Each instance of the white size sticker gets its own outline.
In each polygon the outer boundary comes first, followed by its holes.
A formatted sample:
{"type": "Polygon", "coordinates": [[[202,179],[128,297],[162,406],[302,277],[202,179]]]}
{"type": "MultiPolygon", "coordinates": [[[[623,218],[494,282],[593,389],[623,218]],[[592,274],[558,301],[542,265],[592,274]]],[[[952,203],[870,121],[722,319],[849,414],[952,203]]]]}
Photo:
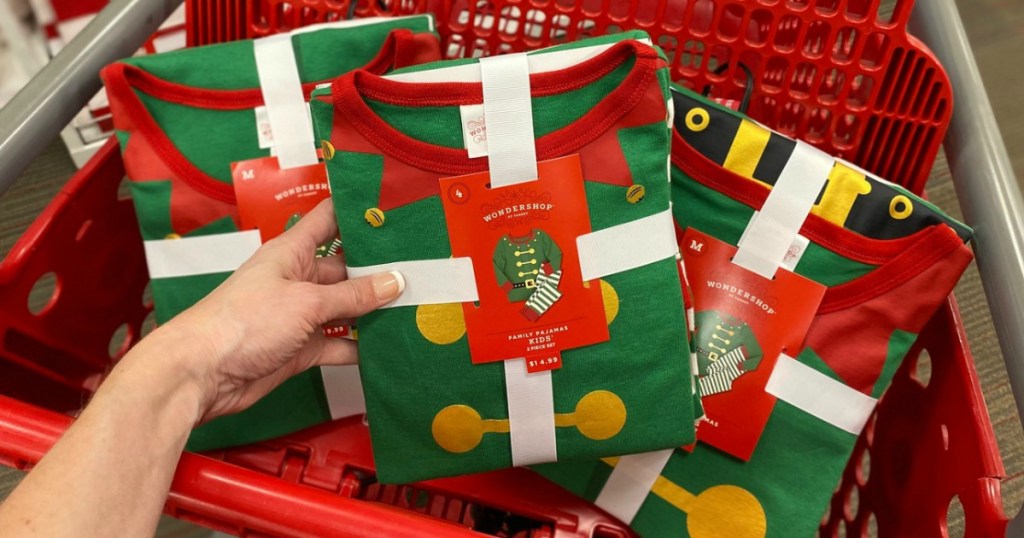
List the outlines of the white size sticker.
{"type": "MultiPolygon", "coordinates": [[[[274,136],[266,106],[259,106],[254,109],[259,148],[262,149],[270,150],[271,155],[275,155],[274,146],[274,136]]],[[[305,109],[308,120],[312,126],[312,118],[310,109],[307,105],[305,109]]]]}
{"type": "Polygon", "coordinates": [[[465,148],[467,149],[469,158],[476,158],[488,155],[487,136],[486,126],[484,118],[484,108],[482,103],[478,105],[466,105],[460,106],[461,122],[465,148]]]}
{"type": "MultiPolygon", "coordinates": [[[[780,266],[791,272],[795,272],[797,266],[808,248],[810,242],[808,238],[798,233],[787,250],[780,266]]],[[[740,243],[744,240],[750,227],[750,222],[741,236],[740,243]]],[[[750,221],[752,224],[759,212],[755,211],[750,221]]]]}
{"type": "Polygon", "coordinates": [[[270,149],[273,145],[273,134],[266,106],[259,106],[254,109],[255,115],[257,136],[260,149],[270,149]]]}
{"type": "Polygon", "coordinates": [[[810,241],[807,237],[797,234],[793,242],[790,246],[786,253],[780,266],[794,273],[802,257],[807,250],[810,241]]]}

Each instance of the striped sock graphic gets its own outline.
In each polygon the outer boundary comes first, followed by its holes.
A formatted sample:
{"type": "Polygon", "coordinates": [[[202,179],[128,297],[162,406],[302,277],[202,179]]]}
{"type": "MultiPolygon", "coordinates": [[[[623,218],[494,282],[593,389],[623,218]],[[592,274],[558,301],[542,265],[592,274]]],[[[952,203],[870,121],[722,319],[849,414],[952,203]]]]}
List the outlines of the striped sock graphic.
{"type": "Polygon", "coordinates": [[[537,285],[536,289],[526,302],[523,314],[529,319],[534,320],[540,317],[549,309],[561,298],[562,294],[557,288],[562,274],[561,270],[557,271],[550,275],[547,275],[542,268],[536,279],[537,285]]]}
{"type": "Polygon", "coordinates": [[[699,379],[702,396],[708,396],[725,392],[730,391],[734,380],[746,373],[740,370],[738,364],[732,364],[713,374],[709,374],[699,379]]]}
{"type": "Polygon", "coordinates": [[[717,360],[709,365],[707,371],[707,375],[709,375],[722,371],[730,366],[736,366],[746,361],[747,357],[743,347],[739,347],[728,352],[717,360]]]}

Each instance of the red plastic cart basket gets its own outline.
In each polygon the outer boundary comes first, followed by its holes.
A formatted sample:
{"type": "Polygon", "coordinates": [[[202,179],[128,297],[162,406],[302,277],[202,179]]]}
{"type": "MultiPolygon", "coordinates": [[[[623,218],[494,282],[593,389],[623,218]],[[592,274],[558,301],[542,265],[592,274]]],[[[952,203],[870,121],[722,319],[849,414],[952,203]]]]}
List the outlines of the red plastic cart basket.
{"type": "MultiPolygon", "coordinates": [[[[783,133],[801,139],[920,193],[923,188],[953,112],[949,81],[933,55],[905,30],[914,2],[910,0],[897,1],[890,17],[879,14],[880,0],[405,0],[362,2],[353,7],[350,0],[244,0],[205,1],[193,0],[191,4],[235,5],[232,11],[245,17],[244,37],[257,37],[315,23],[336,20],[352,13],[362,16],[433,12],[448,57],[477,56],[532,49],[584,37],[632,29],[644,29],[669,57],[673,78],[692,89],[712,88],[712,96],[739,100],[748,82],[744,67],[755,77],[754,92],[749,115],[783,133]]],[[[208,21],[194,20],[189,26],[202,25],[208,21]]]]}
{"type": "MultiPolygon", "coordinates": [[[[356,6],[358,15],[434,12],[451,55],[466,55],[517,50],[628,27],[643,27],[671,54],[674,72],[698,88],[710,84],[716,97],[736,98],[745,83],[740,64],[754,71],[758,89],[751,112],[763,121],[919,190],[951,114],[948,81],[931,54],[904,32],[911,1],[900,2],[891,23],[876,20],[877,0],[677,0],[671,3],[547,0],[430,3],[405,0],[356,6]],[[880,148],[902,146],[909,152],[882,161],[880,148]]],[[[112,141],[65,187],[0,264],[0,394],[0,462],[23,468],[31,467],[57,439],[112,364],[138,338],[151,305],[145,304],[146,269],[131,203],[117,196],[124,169],[112,141]],[[51,273],[56,283],[51,296],[28,307],[34,285],[51,273]]],[[[629,528],[526,471],[513,470],[397,487],[380,487],[374,480],[365,427],[357,420],[343,420],[270,442],[203,456],[188,454],[182,459],[166,509],[169,514],[234,534],[319,535],[327,534],[444,536],[476,530],[504,536],[630,536],[629,528]]],[[[1003,470],[955,306],[951,300],[930,322],[861,439],[821,529],[832,537],[840,527],[857,536],[874,523],[884,536],[941,536],[950,499],[960,496],[970,534],[997,535],[1005,527],[998,487],[1003,470]],[[931,374],[926,384],[916,377],[922,351],[930,356],[931,374]]],[[[226,35],[242,27],[247,38],[345,16],[348,2],[327,0],[190,2],[188,14],[215,13],[220,29],[207,36],[226,35]],[[226,15],[246,16],[240,27],[226,15]]]]}

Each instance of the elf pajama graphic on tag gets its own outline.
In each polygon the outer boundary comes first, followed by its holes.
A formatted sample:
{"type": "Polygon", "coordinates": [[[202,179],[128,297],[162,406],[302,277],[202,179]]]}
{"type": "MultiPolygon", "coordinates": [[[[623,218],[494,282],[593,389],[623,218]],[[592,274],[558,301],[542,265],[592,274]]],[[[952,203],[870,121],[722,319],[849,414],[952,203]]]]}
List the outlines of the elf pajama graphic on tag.
{"type": "MultiPolygon", "coordinates": [[[[569,260],[564,254],[576,241],[558,239],[547,221],[535,221],[510,239],[540,230],[555,240],[552,246],[536,233],[532,245],[504,245],[500,254],[497,238],[480,244],[486,266],[474,273],[480,295],[493,290],[521,321],[541,327],[563,313],[576,293],[594,293],[605,311],[596,315],[611,337],[607,342],[561,352],[561,369],[529,375],[550,376],[554,428],[558,461],[607,456],[692,443],[693,414],[689,363],[672,359],[687,356],[685,325],[659,322],[684,316],[675,250],[663,259],[589,280],[581,280],[582,260],[569,260]],[[537,321],[523,320],[523,308],[534,311],[537,321]],[[664,290],[653,301],[649,290],[664,290]],[[563,253],[560,267],[553,246],[563,253]]],[[[480,67],[473,63],[453,67],[443,63],[400,72],[388,80],[359,73],[343,78],[313,100],[313,115],[319,137],[329,141],[337,152],[327,165],[348,263],[354,267],[376,267],[390,263],[452,263],[451,224],[445,220],[445,205],[467,200],[457,177],[487,170],[487,160],[467,156],[460,107],[480,104],[480,67]],[[370,208],[379,209],[381,226],[368,225],[361,216],[370,208]],[[440,178],[455,178],[443,188],[440,178]]],[[[505,362],[472,364],[465,312],[464,304],[417,304],[384,309],[360,318],[360,353],[377,358],[362,370],[378,474],[383,482],[402,482],[504,467],[512,463],[505,362]]],[[[668,211],[666,103],[667,75],[655,50],[627,39],[647,37],[637,32],[577,43],[530,55],[532,107],[538,165],[577,154],[593,237],[668,211]]],[[[672,231],[668,220],[658,233],[672,231]]],[[[532,188],[530,181],[515,188],[532,188]]]]}
{"type": "Polygon", "coordinates": [[[529,319],[536,321],[561,298],[561,293],[558,289],[561,273],[562,252],[558,246],[543,230],[534,229],[527,236],[519,237],[503,236],[497,244],[493,258],[497,282],[508,294],[510,302],[526,301],[526,307],[522,314],[529,319]]]}
{"type": "MultiPolygon", "coordinates": [[[[225,255],[246,245],[232,174],[232,163],[267,157],[269,140],[260,141],[255,109],[266,105],[260,83],[254,41],[247,40],[119,61],[103,70],[115,126],[143,239],[159,250],[180,252],[174,241],[202,238],[224,242],[221,247],[188,254],[208,262],[189,273],[160,278],[149,263],[156,321],[161,325],[199,300],[225,280],[244,258],[226,266],[225,255]]],[[[430,17],[420,16],[377,21],[353,28],[324,27],[291,35],[298,71],[307,93],[316,82],[329,80],[349,70],[364,66],[384,73],[396,63],[439,60],[439,46],[430,17]]],[[[206,450],[272,438],[332,419],[334,411],[352,408],[335,400],[339,395],[325,390],[323,378],[335,375],[314,368],[291,379],[244,413],[218,419],[196,429],[187,445],[190,450],[206,450]]],[[[321,249],[325,255],[338,248],[335,244],[321,249]]],[[[280,233],[287,223],[282,221],[274,232],[280,233]]]]}
{"type": "Polygon", "coordinates": [[[561,367],[561,360],[547,361],[553,355],[557,360],[562,351],[603,342],[608,339],[607,326],[602,317],[602,291],[583,282],[576,238],[592,233],[582,173],[578,155],[537,162],[537,179],[526,184],[495,188],[489,172],[440,179],[439,191],[446,193],[442,199],[453,258],[468,258],[473,267],[478,295],[477,300],[463,305],[472,362],[476,363],[525,357],[529,373],[539,364],[561,367]],[[549,313],[556,302],[560,306],[549,313]]]}

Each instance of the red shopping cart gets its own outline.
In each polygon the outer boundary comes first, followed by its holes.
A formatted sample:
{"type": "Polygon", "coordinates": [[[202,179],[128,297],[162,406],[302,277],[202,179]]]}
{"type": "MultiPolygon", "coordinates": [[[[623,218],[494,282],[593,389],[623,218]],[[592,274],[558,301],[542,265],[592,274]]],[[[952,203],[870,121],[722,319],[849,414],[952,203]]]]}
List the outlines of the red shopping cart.
{"type": "MultiPolygon", "coordinates": [[[[238,37],[254,37],[345,17],[433,12],[449,56],[471,56],[516,51],[626,28],[643,28],[668,53],[676,77],[721,99],[738,99],[747,85],[746,69],[757,83],[750,111],[755,118],[920,191],[952,114],[951,85],[932,53],[905,32],[913,1],[898,2],[891,16],[879,16],[879,0],[705,0],[612,2],[597,0],[407,0],[353,4],[336,0],[189,1],[190,39],[203,43],[238,37]],[[902,154],[881,148],[904,147],[902,154]]],[[[110,143],[61,191],[0,266],[0,461],[23,469],[37,462],[57,438],[115,360],[139,339],[150,305],[143,303],[146,273],[130,202],[117,197],[123,172],[116,146],[110,143]],[[33,288],[42,278],[55,278],[54,290],[34,312],[27,304],[33,288]],[[126,335],[111,347],[112,335],[126,335]]],[[[507,536],[629,536],[632,532],[606,514],[519,470],[384,488],[374,481],[365,427],[351,419],[254,446],[183,458],[166,507],[167,513],[220,530],[239,534],[320,535],[346,528],[357,534],[447,535],[478,531],[507,536]]],[[[1006,527],[999,494],[1002,465],[954,302],[950,301],[927,326],[860,440],[821,529],[824,535],[862,535],[874,524],[882,534],[895,536],[944,535],[948,503],[957,496],[963,504],[968,535],[997,535],[1006,527]],[[929,380],[917,374],[926,359],[932,366],[929,380]]]]}

